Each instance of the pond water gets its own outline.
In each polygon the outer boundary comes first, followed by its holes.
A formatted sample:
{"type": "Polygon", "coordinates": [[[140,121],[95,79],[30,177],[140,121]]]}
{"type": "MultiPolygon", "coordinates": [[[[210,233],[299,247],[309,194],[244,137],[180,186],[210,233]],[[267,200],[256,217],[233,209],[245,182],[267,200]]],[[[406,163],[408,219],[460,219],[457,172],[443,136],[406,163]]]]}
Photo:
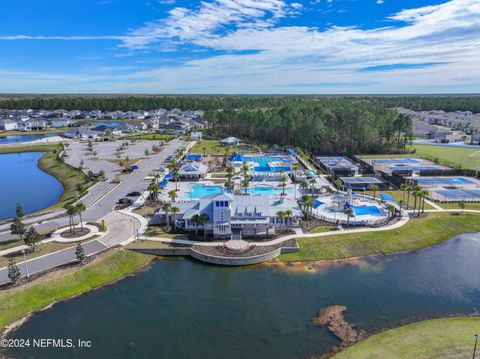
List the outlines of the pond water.
{"type": "Polygon", "coordinates": [[[100,126],[113,127],[111,128],[116,127],[124,123],[125,122],[120,122],[104,121],[106,122],[98,121],[89,122],[89,124],[96,126],[100,126]]]}
{"type": "Polygon", "coordinates": [[[204,265],[187,259],[171,259],[159,260],[147,271],[68,302],[56,304],[50,309],[34,315],[29,321],[12,334],[10,338],[67,338],[91,340],[94,345],[89,349],[22,349],[10,350],[6,353],[15,358],[283,358],[306,358],[326,352],[333,345],[338,344],[337,339],[323,327],[314,327],[309,323],[321,307],[336,304],[347,306],[346,319],[369,332],[411,321],[457,313],[469,314],[480,307],[480,234],[460,236],[437,247],[412,253],[379,258],[371,258],[354,263],[319,266],[317,270],[286,269],[270,266],[231,268],[204,265]]]}
{"type": "Polygon", "coordinates": [[[63,192],[63,187],[59,181],[53,176],[44,172],[38,168],[38,161],[43,154],[40,152],[5,154],[0,155],[0,196],[2,203],[0,207],[0,220],[14,217],[17,202],[22,204],[25,214],[32,213],[48,207],[56,203],[63,192]]]}
{"type": "Polygon", "coordinates": [[[59,136],[59,134],[57,133],[49,133],[47,134],[25,135],[8,136],[4,137],[0,137],[0,145],[5,144],[23,143],[37,140],[49,137],[59,136]]]}

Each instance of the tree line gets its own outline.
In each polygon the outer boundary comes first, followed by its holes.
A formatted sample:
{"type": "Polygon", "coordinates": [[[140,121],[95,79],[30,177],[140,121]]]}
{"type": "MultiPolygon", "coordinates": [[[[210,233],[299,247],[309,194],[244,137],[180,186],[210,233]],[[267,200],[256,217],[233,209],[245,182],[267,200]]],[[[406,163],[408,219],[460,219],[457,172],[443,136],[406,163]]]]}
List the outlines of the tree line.
{"type": "Polygon", "coordinates": [[[230,96],[224,95],[11,95],[5,94],[0,96],[0,108],[9,109],[54,109],[77,110],[97,110],[112,111],[149,110],[159,108],[164,108],[168,109],[179,108],[183,110],[192,109],[210,110],[227,109],[268,109],[275,108],[291,101],[296,102],[322,102],[326,100],[344,102],[366,103],[378,108],[389,108],[402,107],[419,111],[439,110],[450,111],[469,111],[480,113],[480,95],[451,95],[371,96],[342,96],[326,95],[322,96],[316,95],[305,96],[269,95],[234,95],[230,96]]]}

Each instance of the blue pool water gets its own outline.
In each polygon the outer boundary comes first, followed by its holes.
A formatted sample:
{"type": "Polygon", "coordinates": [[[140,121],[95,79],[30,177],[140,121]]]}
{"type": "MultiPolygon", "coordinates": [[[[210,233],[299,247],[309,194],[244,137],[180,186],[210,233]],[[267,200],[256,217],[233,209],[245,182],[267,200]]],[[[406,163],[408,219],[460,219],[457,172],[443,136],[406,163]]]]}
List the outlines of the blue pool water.
{"type": "Polygon", "coordinates": [[[181,197],[185,200],[190,199],[196,199],[210,195],[215,194],[219,194],[222,190],[222,186],[216,186],[196,185],[191,185],[190,188],[190,193],[186,193],[181,197]]]}
{"type": "Polygon", "coordinates": [[[26,214],[32,213],[41,210],[54,204],[58,201],[63,191],[61,183],[54,177],[40,170],[37,165],[38,161],[43,154],[39,152],[27,152],[29,153],[8,154],[0,155],[0,197],[2,201],[0,208],[0,220],[15,217],[16,202],[21,203],[26,214]]]}
{"type": "Polygon", "coordinates": [[[41,139],[49,137],[57,136],[60,134],[53,134],[52,133],[48,134],[26,135],[8,136],[4,137],[0,137],[0,144],[1,144],[24,143],[41,139]]]}
{"type": "Polygon", "coordinates": [[[352,208],[354,211],[356,216],[369,215],[376,216],[380,216],[383,214],[381,210],[375,206],[352,206],[352,208]]]}
{"type": "MultiPolygon", "coordinates": [[[[196,199],[210,195],[217,194],[221,193],[223,186],[207,185],[195,184],[190,186],[190,193],[185,193],[182,197],[183,200],[196,199]]],[[[248,193],[255,195],[264,195],[271,196],[276,195],[282,193],[282,188],[277,188],[269,186],[258,186],[253,188],[248,188],[248,193]]],[[[294,188],[285,188],[285,193],[289,194],[294,192],[294,188]]]]}

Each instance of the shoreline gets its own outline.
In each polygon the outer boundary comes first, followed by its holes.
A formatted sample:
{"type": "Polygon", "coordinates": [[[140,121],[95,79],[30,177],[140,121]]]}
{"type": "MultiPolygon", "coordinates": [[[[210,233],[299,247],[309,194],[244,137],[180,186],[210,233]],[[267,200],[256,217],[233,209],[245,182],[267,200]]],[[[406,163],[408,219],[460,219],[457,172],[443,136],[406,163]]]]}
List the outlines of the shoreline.
{"type": "MultiPolygon", "coordinates": [[[[132,271],[128,271],[110,281],[99,284],[85,290],[63,298],[56,299],[41,308],[32,310],[11,321],[0,328],[0,340],[4,339],[11,333],[12,333],[19,328],[31,318],[35,314],[48,310],[56,304],[70,301],[93,292],[101,288],[112,285],[122,280],[130,277],[134,277],[146,270],[158,259],[155,256],[141,255],[148,259],[146,261],[141,263],[138,267],[134,267],[132,271]]],[[[74,263],[67,266],[60,267],[41,275],[33,281],[24,283],[18,286],[0,290],[0,296],[3,291],[7,292],[10,290],[21,289],[29,284],[33,285],[38,284],[42,285],[43,283],[39,282],[38,279],[49,280],[45,276],[51,275],[51,277],[57,276],[66,275],[76,271],[86,270],[91,268],[86,268],[88,265],[95,266],[99,260],[106,259],[117,254],[125,252],[113,249],[94,256],[87,263],[83,264],[74,263]]]]}
{"type": "MultiPolygon", "coordinates": [[[[54,177],[61,185],[63,189],[62,193],[55,203],[41,210],[26,215],[25,218],[34,217],[32,216],[47,214],[62,208],[67,204],[76,200],[75,191],[78,183],[84,186],[84,191],[80,194],[79,198],[81,198],[95,182],[90,180],[82,171],[64,162],[60,157],[63,152],[64,148],[61,143],[57,143],[53,144],[49,143],[34,144],[15,147],[0,147],[0,155],[5,154],[10,154],[34,152],[43,152],[36,165],[42,171],[54,177]]],[[[11,218],[0,220],[0,223],[5,223],[13,219],[11,218]]]]}
{"type": "Polygon", "coordinates": [[[343,356],[345,352],[359,344],[363,343],[372,337],[400,329],[415,325],[420,325],[424,323],[436,321],[441,321],[459,319],[472,319],[470,318],[478,319],[480,325],[480,312],[475,311],[470,314],[464,313],[453,313],[449,315],[445,316],[433,317],[424,317],[417,319],[419,320],[414,319],[410,320],[402,321],[396,324],[392,324],[392,326],[383,327],[375,330],[371,332],[365,332],[365,336],[356,342],[349,345],[345,346],[338,351],[329,350],[328,352],[323,353],[318,357],[313,358],[316,359],[323,359],[336,358],[339,356],[343,356]]]}

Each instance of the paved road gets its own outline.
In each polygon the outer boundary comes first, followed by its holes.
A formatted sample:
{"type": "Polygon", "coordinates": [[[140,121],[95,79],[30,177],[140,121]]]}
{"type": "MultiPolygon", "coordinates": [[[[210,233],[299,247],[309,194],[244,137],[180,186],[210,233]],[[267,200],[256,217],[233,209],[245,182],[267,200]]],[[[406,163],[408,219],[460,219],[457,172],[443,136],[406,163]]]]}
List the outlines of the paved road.
{"type": "MultiPolygon", "coordinates": [[[[50,268],[52,268],[72,262],[76,260],[75,251],[76,247],[73,246],[66,249],[47,255],[33,259],[27,261],[27,266],[24,261],[17,263],[23,278],[26,274],[27,267],[30,275],[44,271],[50,268]]],[[[98,240],[93,240],[95,241],[88,242],[83,245],[86,255],[89,256],[109,248],[98,240]]],[[[9,283],[7,267],[0,270],[0,284],[9,283]]]]}
{"type": "MultiPolygon", "coordinates": [[[[185,144],[181,141],[174,140],[170,142],[162,152],[143,160],[138,164],[139,169],[130,174],[120,176],[122,183],[113,188],[113,185],[107,182],[101,183],[94,187],[89,195],[83,199],[84,203],[90,206],[83,216],[84,221],[97,221],[110,213],[115,206],[118,200],[123,197],[128,193],[134,191],[142,192],[148,184],[143,180],[155,169],[161,166],[166,157],[170,156],[178,149],[185,144]],[[105,193],[112,188],[110,192],[104,196],[105,193]],[[92,201],[96,204],[91,205],[92,201]],[[97,199],[102,196],[101,200],[97,199]]],[[[60,227],[68,225],[68,218],[64,217],[41,223],[35,226],[38,231],[45,233],[52,231],[60,227]]],[[[7,232],[2,232],[0,235],[0,242],[9,240],[16,237],[7,232]]]]}

